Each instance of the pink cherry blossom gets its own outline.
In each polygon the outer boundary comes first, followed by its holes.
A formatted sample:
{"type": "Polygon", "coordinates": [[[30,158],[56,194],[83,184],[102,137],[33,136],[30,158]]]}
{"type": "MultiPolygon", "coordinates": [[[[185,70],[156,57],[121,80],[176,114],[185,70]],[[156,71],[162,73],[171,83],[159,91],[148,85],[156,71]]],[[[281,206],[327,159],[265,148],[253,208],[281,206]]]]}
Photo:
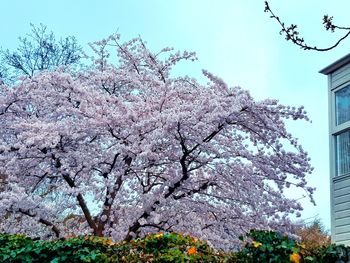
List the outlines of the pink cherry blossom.
{"type": "Polygon", "coordinates": [[[118,36],[113,36],[90,45],[97,55],[90,68],[76,72],[65,69],[41,72],[30,78],[26,78],[9,87],[2,85],[0,91],[0,174],[6,175],[6,185],[0,194],[0,230],[4,232],[23,233],[44,238],[62,237],[71,234],[91,234],[110,237],[116,240],[129,240],[149,232],[174,231],[185,233],[207,240],[215,247],[229,249],[236,245],[238,235],[253,228],[288,230],[290,213],[298,213],[303,209],[298,201],[284,196],[283,191],[289,187],[301,188],[311,200],[314,189],[306,184],[306,175],[312,172],[307,154],[292,135],[286,131],[285,119],[307,119],[304,109],[284,106],[271,99],[256,102],[246,90],[239,87],[229,87],[223,80],[209,72],[203,71],[210,81],[206,86],[189,77],[174,77],[170,74],[172,67],[182,60],[196,60],[195,54],[190,52],[174,53],[171,48],[164,48],[158,53],[152,53],[140,38],[121,44],[118,36]]]}

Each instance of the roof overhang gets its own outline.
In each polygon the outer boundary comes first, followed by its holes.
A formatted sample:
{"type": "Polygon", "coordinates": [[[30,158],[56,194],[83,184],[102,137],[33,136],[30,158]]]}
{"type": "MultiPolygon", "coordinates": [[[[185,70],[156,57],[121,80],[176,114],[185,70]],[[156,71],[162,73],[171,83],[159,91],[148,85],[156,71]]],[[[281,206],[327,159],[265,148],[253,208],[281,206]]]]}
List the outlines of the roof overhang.
{"type": "Polygon", "coordinates": [[[349,63],[350,63],[350,53],[336,61],[318,72],[327,75],[331,74],[332,73],[341,67],[349,63]]]}

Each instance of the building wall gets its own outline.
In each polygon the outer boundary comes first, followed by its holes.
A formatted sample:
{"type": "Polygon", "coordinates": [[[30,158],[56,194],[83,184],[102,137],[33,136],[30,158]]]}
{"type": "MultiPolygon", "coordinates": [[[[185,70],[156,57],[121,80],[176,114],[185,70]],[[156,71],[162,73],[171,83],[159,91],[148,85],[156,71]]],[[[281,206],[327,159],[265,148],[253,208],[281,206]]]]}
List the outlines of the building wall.
{"type": "Polygon", "coordinates": [[[350,64],[347,64],[342,67],[331,73],[331,88],[333,89],[341,85],[350,80],[350,64]]]}
{"type": "Polygon", "coordinates": [[[333,200],[333,230],[332,241],[338,243],[347,244],[345,245],[350,245],[350,176],[338,178],[337,177],[333,178],[333,192],[332,196],[333,200]]]}
{"type": "Polygon", "coordinates": [[[336,135],[350,128],[350,121],[344,123],[336,126],[335,115],[335,92],[350,84],[350,64],[346,64],[335,71],[328,75],[329,97],[329,118],[330,140],[330,175],[331,197],[331,225],[332,241],[339,244],[350,245],[350,174],[337,176],[336,161],[336,154],[335,135],[336,135]]]}

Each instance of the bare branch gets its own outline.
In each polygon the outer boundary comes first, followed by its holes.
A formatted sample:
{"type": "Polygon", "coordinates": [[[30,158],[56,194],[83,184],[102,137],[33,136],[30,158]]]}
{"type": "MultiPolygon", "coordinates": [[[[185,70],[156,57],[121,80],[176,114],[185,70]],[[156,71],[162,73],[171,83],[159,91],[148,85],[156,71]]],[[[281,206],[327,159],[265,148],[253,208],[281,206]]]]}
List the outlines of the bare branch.
{"type": "Polygon", "coordinates": [[[320,48],[316,46],[309,45],[305,42],[304,38],[300,37],[300,33],[297,30],[297,25],[293,24],[286,26],[284,22],[277,16],[274,13],[270,7],[269,3],[265,0],[265,7],[264,12],[270,13],[270,18],[275,19],[281,27],[280,34],[285,36],[286,41],[292,41],[296,45],[305,50],[309,50],[320,51],[322,52],[331,50],[335,48],[344,40],[350,35],[350,27],[346,27],[338,26],[333,24],[333,16],[324,15],[323,20],[323,24],[326,30],[330,30],[331,32],[335,32],[335,30],[342,30],[347,32],[332,45],[328,47],[324,48],[320,48]]]}
{"type": "MultiPolygon", "coordinates": [[[[60,234],[60,230],[51,222],[45,219],[41,218],[37,221],[51,228],[57,238],[58,238],[60,234]]],[[[21,213],[30,217],[34,217],[37,215],[31,213],[27,210],[21,209],[17,210],[21,213]]]]}

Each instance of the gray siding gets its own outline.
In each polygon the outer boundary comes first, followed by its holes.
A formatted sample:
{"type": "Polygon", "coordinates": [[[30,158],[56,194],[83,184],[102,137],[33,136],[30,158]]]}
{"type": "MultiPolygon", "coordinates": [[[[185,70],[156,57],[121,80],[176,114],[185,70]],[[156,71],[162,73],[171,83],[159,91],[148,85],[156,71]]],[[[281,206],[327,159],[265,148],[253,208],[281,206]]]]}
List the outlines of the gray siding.
{"type": "Polygon", "coordinates": [[[332,196],[333,202],[333,223],[332,221],[333,227],[333,231],[332,235],[333,239],[332,241],[337,243],[341,243],[346,245],[350,245],[350,176],[343,176],[340,178],[333,178],[333,191],[332,196]]]}
{"type": "Polygon", "coordinates": [[[328,75],[329,97],[329,111],[330,145],[330,160],[331,192],[331,227],[332,241],[339,244],[350,245],[350,175],[336,176],[335,155],[335,134],[336,134],[350,128],[349,122],[338,125],[335,124],[335,92],[339,89],[349,84],[350,82],[350,64],[347,63],[328,75]]]}
{"type": "Polygon", "coordinates": [[[333,89],[345,83],[346,82],[350,81],[350,64],[348,64],[344,66],[335,71],[331,74],[331,89],[333,89]]]}
{"type": "Polygon", "coordinates": [[[350,53],[320,71],[319,72],[328,76],[328,89],[329,121],[329,144],[330,176],[330,189],[331,197],[330,195],[331,213],[331,232],[332,242],[333,242],[350,246],[350,174],[339,176],[336,175],[336,153],[335,136],[349,129],[350,129],[350,120],[337,126],[335,119],[335,93],[342,88],[350,84],[350,53]]]}

